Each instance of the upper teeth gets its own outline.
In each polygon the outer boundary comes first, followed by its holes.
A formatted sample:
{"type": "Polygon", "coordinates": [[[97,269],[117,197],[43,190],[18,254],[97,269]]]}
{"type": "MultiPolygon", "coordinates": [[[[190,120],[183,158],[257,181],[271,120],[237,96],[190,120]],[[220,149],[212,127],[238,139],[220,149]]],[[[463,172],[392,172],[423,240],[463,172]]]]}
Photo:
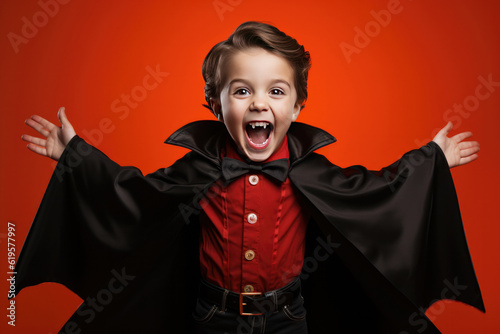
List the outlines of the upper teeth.
{"type": "Polygon", "coordinates": [[[265,130],[266,128],[269,124],[268,122],[250,122],[249,124],[251,125],[254,130],[256,126],[261,127],[263,127],[265,130]]]}

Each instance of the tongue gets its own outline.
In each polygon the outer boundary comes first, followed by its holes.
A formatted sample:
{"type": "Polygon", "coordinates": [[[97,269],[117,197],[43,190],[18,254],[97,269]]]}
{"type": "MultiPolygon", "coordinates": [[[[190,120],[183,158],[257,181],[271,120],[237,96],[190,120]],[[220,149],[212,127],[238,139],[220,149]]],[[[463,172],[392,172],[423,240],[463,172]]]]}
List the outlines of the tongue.
{"type": "Polygon", "coordinates": [[[267,140],[269,133],[268,134],[268,129],[264,129],[263,127],[259,127],[253,128],[249,127],[248,129],[247,127],[247,133],[251,141],[256,144],[262,144],[267,140]]]}

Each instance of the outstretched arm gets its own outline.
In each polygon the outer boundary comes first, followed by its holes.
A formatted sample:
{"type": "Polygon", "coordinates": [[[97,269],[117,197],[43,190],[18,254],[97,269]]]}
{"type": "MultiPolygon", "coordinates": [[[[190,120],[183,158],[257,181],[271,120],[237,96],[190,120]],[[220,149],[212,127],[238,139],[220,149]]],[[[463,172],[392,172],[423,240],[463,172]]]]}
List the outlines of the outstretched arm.
{"type": "Polygon", "coordinates": [[[66,146],[69,142],[76,134],[72,126],[68,120],[65,113],[65,107],[60,107],[58,114],[58,118],[62,126],[60,127],[37,115],[33,115],[24,122],[46,138],[39,138],[24,134],[21,138],[28,143],[27,148],[40,155],[48,157],[58,161],[66,146]]]}
{"type": "Polygon", "coordinates": [[[463,165],[475,160],[478,158],[479,144],[477,141],[462,141],[472,136],[472,132],[463,132],[448,138],[448,133],[452,130],[453,126],[452,122],[448,122],[436,135],[433,140],[437,144],[438,144],[445,155],[450,168],[463,165]]]}

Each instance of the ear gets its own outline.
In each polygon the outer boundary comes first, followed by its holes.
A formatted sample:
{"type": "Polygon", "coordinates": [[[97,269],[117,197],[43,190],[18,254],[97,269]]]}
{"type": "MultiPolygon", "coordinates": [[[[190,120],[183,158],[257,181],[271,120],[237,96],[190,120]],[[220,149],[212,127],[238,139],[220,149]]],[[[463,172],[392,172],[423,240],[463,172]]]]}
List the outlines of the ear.
{"type": "Polygon", "coordinates": [[[210,101],[210,106],[212,109],[213,113],[217,118],[217,119],[222,121],[222,113],[221,106],[219,100],[211,98],[210,101]]]}
{"type": "Polygon", "coordinates": [[[294,106],[293,108],[292,115],[292,121],[295,122],[299,115],[302,108],[302,104],[297,102],[294,106]]]}

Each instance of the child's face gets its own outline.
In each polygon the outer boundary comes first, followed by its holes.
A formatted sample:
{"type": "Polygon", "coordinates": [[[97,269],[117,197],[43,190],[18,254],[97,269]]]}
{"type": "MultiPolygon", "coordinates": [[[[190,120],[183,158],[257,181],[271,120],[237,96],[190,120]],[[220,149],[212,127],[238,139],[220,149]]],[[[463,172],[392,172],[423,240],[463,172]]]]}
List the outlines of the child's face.
{"type": "Polygon", "coordinates": [[[285,59],[268,52],[261,48],[251,48],[237,53],[228,60],[226,68],[226,81],[220,96],[220,101],[223,120],[231,136],[241,152],[245,154],[250,160],[259,162],[268,159],[279,147],[282,142],[291,123],[295,121],[300,111],[300,106],[297,102],[297,94],[294,85],[294,71],[285,59]]]}

